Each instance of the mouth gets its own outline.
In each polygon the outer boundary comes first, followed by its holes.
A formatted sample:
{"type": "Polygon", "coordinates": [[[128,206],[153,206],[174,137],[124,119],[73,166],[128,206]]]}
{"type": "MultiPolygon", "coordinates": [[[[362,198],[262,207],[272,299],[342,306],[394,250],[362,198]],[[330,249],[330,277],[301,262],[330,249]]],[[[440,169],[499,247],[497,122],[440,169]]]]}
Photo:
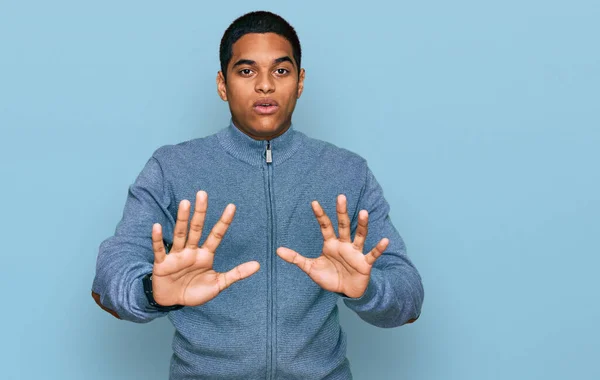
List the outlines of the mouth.
{"type": "Polygon", "coordinates": [[[262,98],[253,103],[253,107],[254,111],[260,115],[269,115],[273,114],[278,111],[279,106],[277,102],[273,99],[267,98],[262,98]]]}

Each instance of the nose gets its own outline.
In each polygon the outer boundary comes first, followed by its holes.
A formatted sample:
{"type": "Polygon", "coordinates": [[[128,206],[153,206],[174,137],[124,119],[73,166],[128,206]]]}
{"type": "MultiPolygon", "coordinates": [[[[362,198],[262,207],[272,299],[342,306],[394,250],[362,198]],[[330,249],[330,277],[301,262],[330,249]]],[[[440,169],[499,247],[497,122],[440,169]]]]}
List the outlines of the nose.
{"type": "Polygon", "coordinates": [[[256,92],[265,94],[274,92],[275,88],[275,84],[273,78],[267,73],[260,73],[262,74],[258,74],[255,84],[255,90],[256,92]]]}

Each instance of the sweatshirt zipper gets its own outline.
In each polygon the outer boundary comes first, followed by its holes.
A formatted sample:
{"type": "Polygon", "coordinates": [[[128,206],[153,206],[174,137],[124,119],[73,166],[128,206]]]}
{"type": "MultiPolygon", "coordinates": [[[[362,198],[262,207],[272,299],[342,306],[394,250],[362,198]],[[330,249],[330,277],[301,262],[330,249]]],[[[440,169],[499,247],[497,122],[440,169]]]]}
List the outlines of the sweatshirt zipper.
{"type": "Polygon", "coordinates": [[[270,144],[270,141],[267,141],[267,145],[265,155],[267,164],[272,163],[272,152],[270,144]]]}
{"type": "Polygon", "coordinates": [[[276,370],[276,340],[275,309],[274,304],[275,300],[273,283],[275,278],[275,262],[274,258],[275,254],[275,239],[274,222],[272,178],[272,153],[270,141],[267,141],[265,154],[265,158],[267,169],[268,204],[267,208],[269,220],[269,246],[267,261],[269,266],[268,274],[270,281],[267,282],[268,286],[268,299],[267,328],[267,379],[274,379],[276,370]]]}

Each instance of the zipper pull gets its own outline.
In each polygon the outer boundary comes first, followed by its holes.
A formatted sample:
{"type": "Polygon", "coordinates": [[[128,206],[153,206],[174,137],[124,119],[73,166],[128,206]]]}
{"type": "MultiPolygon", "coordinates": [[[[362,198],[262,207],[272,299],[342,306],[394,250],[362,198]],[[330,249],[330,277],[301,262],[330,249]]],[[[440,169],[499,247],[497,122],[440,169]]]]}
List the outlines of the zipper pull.
{"type": "Polygon", "coordinates": [[[272,153],[271,148],[270,141],[267,142],[266,153],[266,162],[268,163],[272,163],[272,153]]]}

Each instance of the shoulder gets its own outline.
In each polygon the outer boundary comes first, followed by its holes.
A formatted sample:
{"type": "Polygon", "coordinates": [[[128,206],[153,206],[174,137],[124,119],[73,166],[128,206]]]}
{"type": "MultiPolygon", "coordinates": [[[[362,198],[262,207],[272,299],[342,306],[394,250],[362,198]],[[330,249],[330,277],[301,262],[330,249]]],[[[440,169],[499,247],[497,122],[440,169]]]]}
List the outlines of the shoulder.
{"type": "Polygon", "coordinates": [[[303,145],[307,147],[323,162],[337,166],[362,170],[366,170],[368,166],[366,159],[357,153],[345,148],[339,146],[330,142],[306,136],[305,134],[301,133],[305,142],[303,145]]]}
{"type": "Polygon", "coordinates": [[[153,152],[152,157],[160,163],[166,165],[177,162],[201,159],[204,156],[209,155],[211,150],[219,149],[214,145],[218,144],[216,133],[205,137],[196,138],[180,142],[176,144],[170,144],[162,145],[153,152]]]}

